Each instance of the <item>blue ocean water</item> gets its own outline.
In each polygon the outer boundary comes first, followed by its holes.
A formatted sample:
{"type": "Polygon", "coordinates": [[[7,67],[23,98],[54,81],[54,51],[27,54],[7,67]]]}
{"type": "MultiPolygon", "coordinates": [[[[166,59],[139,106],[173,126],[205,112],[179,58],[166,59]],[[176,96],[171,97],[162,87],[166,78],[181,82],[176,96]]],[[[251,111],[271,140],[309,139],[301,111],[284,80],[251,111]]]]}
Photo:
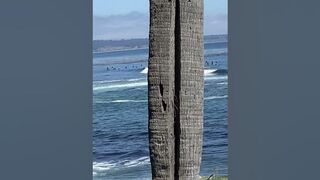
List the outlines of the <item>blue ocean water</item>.
{"type": "MultiPolygon", "coordinates": [[[[93,172],[93,179],[98,180],[135,180],[151,179],[151,172],[149,159],[147,122],[148,118],[147,101],[147,76],[146,72],[148,53],[148,49],[142,49],[138,50],[133,50],[94,54],[93,61],[93,172]]],[[[227,136],[228,134],[227,129],[228,125],[227,120],[227,88],[228,84],[227,71],[227,39],[224,41],[205,43],[205,86],[204,121],[204,139],[201,172],[201,176],[207,176],[213,174],[224,176],[228,174],[227,161],[227,149],[228,145],[227,136]]]]}

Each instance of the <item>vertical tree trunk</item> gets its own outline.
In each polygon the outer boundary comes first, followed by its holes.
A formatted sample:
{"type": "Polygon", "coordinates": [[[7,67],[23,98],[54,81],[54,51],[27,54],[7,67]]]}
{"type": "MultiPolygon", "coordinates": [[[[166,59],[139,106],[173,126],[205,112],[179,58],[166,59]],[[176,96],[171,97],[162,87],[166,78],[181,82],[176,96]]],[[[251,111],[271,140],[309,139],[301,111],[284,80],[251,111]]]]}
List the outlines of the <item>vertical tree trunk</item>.
{"type": "Polygon", "coordinates": [[[203,0],[177,0],[178,5],[177,6],[179,13],[177,16],[179,20],[178,24],[179,28],[176,34],[179,43],[177,52],[179,52],[180,58],[178,65],[181,66],[175,68],[180,70],[177,77],[175,80],[179,82],[179,87],[176,87],[176,94],[179,98],[179,113],[179,132],[177,133],[176,150],[176,164],[177,162],[176,175],[177,179],[184,180],[193,180],[198,179],[200,167],[202,150],[203,122],[203,102],[204,90],[203,57],[203,0]]]}
{"type": "Polygon", "coordinates": [[[149,108],[149,133],[150,155],[152,170],[152,176],[154,180],[193,180],[198,179],[202,152],[203,106],[203,4],[203,0],[150,0],[150,34],[149,39],[150,43],[149,56],[148,86],[149,108]]]}
{"type": "Polygon", "coordinates": [[[150,157],[152,169],[152,175],[154,180],[174,180],[174,147],[175,149],[174,140],[174,74],[175,52],[175,39],[174,35],[175,25],[175,0],[150,0],[150,14],[149,57],[148,80],[149,118],[149,137],[150,157]]]}

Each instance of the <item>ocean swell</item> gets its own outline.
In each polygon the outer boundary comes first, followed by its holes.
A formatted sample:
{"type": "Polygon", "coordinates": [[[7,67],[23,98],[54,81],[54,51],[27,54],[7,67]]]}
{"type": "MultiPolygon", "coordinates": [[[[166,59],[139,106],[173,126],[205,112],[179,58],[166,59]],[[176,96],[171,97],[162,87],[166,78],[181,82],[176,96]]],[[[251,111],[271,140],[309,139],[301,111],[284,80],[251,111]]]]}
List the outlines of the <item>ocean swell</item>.
{"type": "Polygon", "coordinates": [[[131,168],[150,164],[150,160],[148,156],[144,156],[136,159],[128,160],[124,160],[116,162],[117,161],[107,161],[97,162],[93,162],[93,176],[105,176],[112,171],[117,170],[119,170],[127,168],[131,168]]]}

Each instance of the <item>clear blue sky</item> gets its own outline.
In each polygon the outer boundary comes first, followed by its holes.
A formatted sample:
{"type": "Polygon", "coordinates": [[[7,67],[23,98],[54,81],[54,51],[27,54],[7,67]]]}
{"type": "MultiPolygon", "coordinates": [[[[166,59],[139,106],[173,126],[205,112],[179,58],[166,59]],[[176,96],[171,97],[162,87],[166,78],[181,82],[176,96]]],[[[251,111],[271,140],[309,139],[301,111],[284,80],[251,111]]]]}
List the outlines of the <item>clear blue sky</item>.
{"type": "MultiPolygon", "coordinates": [[[[147,13],[149,10],[149,0],[93,0],[93,14],[95,15],[102,16],[111,15],[122,14],[126,14],[130,12],[135,11],[143,13],[147,13]]],[[[227,0],[205,0],[205,12],[206,14],[215,13],[226,13],[227,11],[227,0]]]]}
{"type": "MultiPolygon", "coordinates": [[[[93,39],[120,39],[143,38],[148,38],[149,22],[149,0],[93,0],[93,39]]],[[[205,9],[204,26],[204,31],[205,35],[220,34],[227,34],[227,4],[228,0],[204,0],[205,9]]]]}

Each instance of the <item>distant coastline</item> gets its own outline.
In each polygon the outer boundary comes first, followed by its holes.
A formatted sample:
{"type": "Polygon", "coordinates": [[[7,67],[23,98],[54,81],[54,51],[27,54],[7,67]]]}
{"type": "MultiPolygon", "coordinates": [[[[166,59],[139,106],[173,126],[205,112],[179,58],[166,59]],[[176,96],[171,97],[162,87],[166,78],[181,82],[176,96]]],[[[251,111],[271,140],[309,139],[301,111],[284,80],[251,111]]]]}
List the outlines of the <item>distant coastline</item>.
{"type": "MultiPolygon", "coordinates": [[[[115,40],[93,40],[93,54],[109,53],[114,52],[129,51],[140,50],[144,50],[148,49],[148,40],[149,39],[146,38],[142,39],[135,39],[115,40]]],[[[204,38],[204,43],[206,44],[211,43],[226,42],[228,37],[227,33],[222,35],[205,35],[204,38]]]]}

